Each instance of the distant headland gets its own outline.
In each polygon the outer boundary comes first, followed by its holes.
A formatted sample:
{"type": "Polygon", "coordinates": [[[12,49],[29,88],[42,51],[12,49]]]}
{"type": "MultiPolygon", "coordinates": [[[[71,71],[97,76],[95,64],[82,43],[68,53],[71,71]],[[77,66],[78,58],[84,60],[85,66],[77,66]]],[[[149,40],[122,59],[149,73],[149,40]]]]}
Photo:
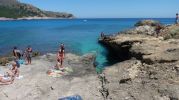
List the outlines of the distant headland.
{"type": "Polygon", "coordinates": [[[42,10],[32,5],[28,4],[22,3],[16,0],[0,0],[0,20],[23,20],[25,19],[29,20],[34,19],[58,19],[65,18],[69,19],[70,18],[74,18],[74,15],[69,13],[61,12],[55,12],[42,10]]]}

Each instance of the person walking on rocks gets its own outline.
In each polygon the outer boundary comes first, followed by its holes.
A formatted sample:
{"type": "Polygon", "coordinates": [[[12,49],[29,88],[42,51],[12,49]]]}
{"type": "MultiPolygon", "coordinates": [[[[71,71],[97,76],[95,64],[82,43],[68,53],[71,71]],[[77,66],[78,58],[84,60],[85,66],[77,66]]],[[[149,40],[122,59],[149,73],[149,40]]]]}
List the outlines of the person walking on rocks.
{"type": "Polygon", "coordinates": [[[177,12],[176,14],[176,24],[178,24],[179,22],[179,16],[177,12]]]}

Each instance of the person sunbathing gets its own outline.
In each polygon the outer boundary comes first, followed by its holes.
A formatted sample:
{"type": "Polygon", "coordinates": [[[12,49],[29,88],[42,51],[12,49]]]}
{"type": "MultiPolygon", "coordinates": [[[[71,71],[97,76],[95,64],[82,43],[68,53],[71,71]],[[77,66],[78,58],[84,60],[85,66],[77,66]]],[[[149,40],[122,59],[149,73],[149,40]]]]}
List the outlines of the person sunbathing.
{"type": "Polygon", "coordinates": [[[14,78],[12,77],[8,79],[7,80],[4,76],[0,76],[0,85],[8,85],[13,83],[14,82],[14,78]]]}

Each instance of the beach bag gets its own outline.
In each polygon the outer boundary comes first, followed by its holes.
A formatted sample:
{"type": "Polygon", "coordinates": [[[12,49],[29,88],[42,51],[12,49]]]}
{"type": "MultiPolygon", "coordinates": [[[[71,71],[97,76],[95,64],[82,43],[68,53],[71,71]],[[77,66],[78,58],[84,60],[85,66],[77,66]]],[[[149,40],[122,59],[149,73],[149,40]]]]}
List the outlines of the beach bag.
{"type": "Polygon", "coordinates": [[[81,96],[77,95],[73,95],[75,96],[70,96],[62,98],[57,99],[59,100],[82,100],[81,96]]]}
{"type": "Polygon", "coordinates": [[[18,61],[19,64],[24,64],[24,60],[21,59],[19,60],[18,61]]]}

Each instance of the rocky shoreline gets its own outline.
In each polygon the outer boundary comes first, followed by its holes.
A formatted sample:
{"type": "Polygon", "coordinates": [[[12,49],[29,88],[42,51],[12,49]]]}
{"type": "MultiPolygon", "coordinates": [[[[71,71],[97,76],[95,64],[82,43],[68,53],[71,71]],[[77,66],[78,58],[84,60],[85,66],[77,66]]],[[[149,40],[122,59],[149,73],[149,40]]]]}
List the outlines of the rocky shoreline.
{"type": "Polygon", "coordinates": [[[156,37],[156,32],[155,30],[157,26],[156,21],[146,20],[148,21],[142,21],[138,23],[136,27],[127,31],[116,34],[112,36],[105,36],[100,38],[99,41],[101,44],[108,48],[109,52],[113,52],[115,56],[118,56],[118,61],[123,61],[111,66],[110,66],[104,71],[106,79],[109,82],[105,86],[109,93],[108,98],[112,98],[112,100],[118,100],[119,97],[122,100],[179,100],[179,71],[179,37],[178,39],[179,31],[179,25],[162,26],[158,37],[156,37]]]}
{"type": "MultiPolygon", "coordinates": [[[[102,74],[96,74],[95,67],[94,68],[95,54],[88,54],[81,57],[73,54],[66,54],[64,66],[67,67],[72,68],[73,72],[69,73],[69,74],[59,78],[55,78],[49,77],[46,73],[50,66],[54,65],[56,60],[54,54],[47,54],[43,56],[34,57],[32,65],[22,65],[20,71],[24,78],[20,80],[16,80],[12,85],[6,86],[0,86],[0,99],[5,100],[14,100],[14,98],[21,100],[25,98],[29,100],[47,100],[49,99],[56,100],[60,97],[69,96],[78,94],[85,100],[120,100],[141,100],[179,100],[179,44],[178,31],[179,27],[178,25],[162,26],[164,28],[161,29],[158,37],[156,37],[156,33],[155,29],[157,25],[155,21],[142,21],[136,25],[136,27],[127,31],[119,33],[114,35],[101,37],[99,40],[100,43],[106,47],[109,51],[113,53],[115,57],[119,62],[113,65],[106,67],[102,74]],[[20,92],[25,91],[27,92],[20,92]]],[[[0,67],[2,69],[7,69],[7,67],[0,67]]]]}
{"type": "MultiPolygon", "coordinates": [[[[64,67],[66,67],[72,69],[72,72],[57,78],[51,77],[46,73],[49,69],[51,67],[55,65],[56,63],[56,55],[54,54],[45,54],[47,55],[40,56],[33,58],[33,61],[31,65],[21,65],[20,69],[20,75],[24,75],[22,79],[16,79],[13,84],[4,86],[0,86],[0,99],[3,100],[25,100],[23,99],[30,100],[58,100],[58,98],[61,98],[66,96],[79,95],[85,100],[102,100],[103,98],[100,92],[99,91],[101,88],[101,83],[96,73],[95,68],[93,65],[95,60],[95,55],[93,54],[87,54],[82,56],[78,56],[73,54],[66,54],[64,63],[64,67]]],[[[4,71],[8,70],[8,67],[2,66],[0,66],[0,71],[4,71]]]]}

